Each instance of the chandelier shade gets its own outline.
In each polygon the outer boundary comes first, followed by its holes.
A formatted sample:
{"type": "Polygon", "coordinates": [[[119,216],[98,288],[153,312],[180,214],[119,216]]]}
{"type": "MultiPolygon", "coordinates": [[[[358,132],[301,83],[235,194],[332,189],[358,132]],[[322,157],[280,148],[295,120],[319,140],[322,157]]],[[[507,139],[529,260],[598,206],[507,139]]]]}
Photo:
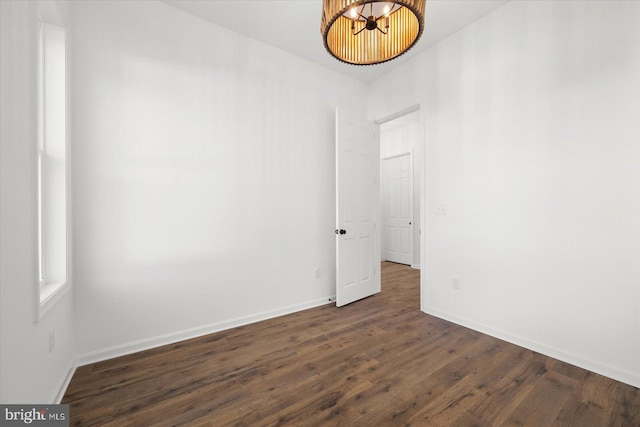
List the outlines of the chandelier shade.
{"type": "Polygon", "coordinates": [[[323,9],[321,25],[321,31],[326,49],[334,57],[343,62],[356,65],[370,65],[385,62],[400,56],[412,47],[418,40],[422,34],[424,27],[424,20],[425,0],[398,0],[391,2],[364,0],[323,0],[323,9]]]}

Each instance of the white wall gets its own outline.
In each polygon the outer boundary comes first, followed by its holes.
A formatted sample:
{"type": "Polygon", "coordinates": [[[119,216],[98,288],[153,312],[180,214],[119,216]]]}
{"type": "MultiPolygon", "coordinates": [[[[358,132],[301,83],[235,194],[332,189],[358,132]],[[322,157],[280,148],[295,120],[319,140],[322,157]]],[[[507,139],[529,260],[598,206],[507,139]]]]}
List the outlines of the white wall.
{"type": "Polygon", "coordinates": [[[334,108],[364,109],[360,101],[366,97],[365,86],[313,64],[157,2],[69,2],[72,19],[73,138],[74,212],[77,350],[81,363],[325,302],[335,293],[334,108]],[[315,279],[315,268],[321,268],[321,278],[315,279]]]}
{"type": "Polygon", "coordinates": [[[425,116],[425,224],[426,252],[423,256],[422,309],[640,387],[640,191],[640,2],[557,1],[553,2],[511,2],[444,41],[397,70],[376,81],[370,99],[370,116],[376,118],[419,102],[425,116]],[[436,205],[445,205],[447,215],[435,215],[436,205]],[[460,278],[461,290],[451,289],[452,278],[460,278]]]}
{"type": "Polygon", "coordinates": [[[38,3],[24,1],[0,1],[0,8],[0,58],[1,125],[0,130],[0,186],[0,233],[2,237],[0,249],[0,403],[49,403],[56,400],[73,363],[73,304],[71,291],[64,294],[39,322],[34,323],[36,301],[35,286],[38,280],[37,254],[36,153],[37,131],[37,53],[38,3]],[[55,330],[55,348],[49,353],[49,330],[55,330]]]}
{"type": "MultiPolygon", "coordinates": [[[[422,166],[422,155],[423,137],[420,126],[420,112],[416,111],[407,115],[386,123],[380,125],[380,155],[382,159],[412,152],[413,183],[413,257],[412,266],[419,269],[421,260],[420,249],[420,230],[421,218],[420,214],[421,198],[422,166]]],[[[382,254],[382,259],[385,259],[385,241],[381,244],[382,254]]],[[[383,240],[384,238],[384,227],[382,227],[383,233],[383,240]]],[[[382,210],[384,213],[384,206],[382,210]]]]}

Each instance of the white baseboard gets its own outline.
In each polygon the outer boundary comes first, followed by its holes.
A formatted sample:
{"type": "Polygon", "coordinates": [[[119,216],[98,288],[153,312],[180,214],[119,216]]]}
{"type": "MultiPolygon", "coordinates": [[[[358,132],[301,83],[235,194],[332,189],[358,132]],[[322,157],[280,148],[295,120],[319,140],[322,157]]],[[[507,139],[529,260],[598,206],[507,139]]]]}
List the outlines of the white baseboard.
{"type": "Polygon", "coordinates": [[[422,311],[426,313],[477,331],[545,355],[585,369],[627,384],[640,388],[640,376],[631,372],[590,360],[586,358],[555,348],[550,347],[514,334],[501,330],[455,315],[440,310],[430,306],[422,306],[422,311]]]}
{"type": "Polygon", "coordinates": [[[62,400],[64,396],[77,367],[76,361],[72,361],[66,371],[66,376],[62,377],[56,389],[49,400],[50,403],[55,404],[59,404],[62,400]]]}
{"type": "Polygon", "coordinates": [[[335,300],[335,295],[312,301],[241,317],[180,331],[118,345],[82,354],[76,357],[75,362],[75,366],[81,366],[106,360],[161,346],[166,345],[241,326],[320,306],[331,303],[331,299],[335,300]]]}
{"type": "Polygon", "coordinates": [[[418,264],[415,264],[411,265],[412,268],[420,270],[420,265],[418,264]]]}

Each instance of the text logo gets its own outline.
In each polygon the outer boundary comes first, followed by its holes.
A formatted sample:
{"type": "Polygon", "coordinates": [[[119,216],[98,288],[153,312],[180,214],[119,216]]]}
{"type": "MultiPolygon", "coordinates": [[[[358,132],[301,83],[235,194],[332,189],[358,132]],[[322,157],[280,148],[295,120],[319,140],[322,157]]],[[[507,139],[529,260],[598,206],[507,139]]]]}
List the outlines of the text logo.
{"type": "Polygon", "coordinates": [[[69,405],[19,405],[13,404],[11,405],[0,405],[0,426],[18,426],[22,425],[47,426],[61,426],[69,427],[69,405]]]}

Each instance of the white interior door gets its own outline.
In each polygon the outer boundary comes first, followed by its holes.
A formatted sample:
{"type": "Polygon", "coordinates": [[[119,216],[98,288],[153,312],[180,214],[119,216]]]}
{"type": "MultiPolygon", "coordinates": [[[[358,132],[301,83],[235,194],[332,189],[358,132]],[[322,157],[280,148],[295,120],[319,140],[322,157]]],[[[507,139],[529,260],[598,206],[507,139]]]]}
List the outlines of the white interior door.
{"type": "Polygon", "coordinates": [[[380,292],[381,286],[379,263],[380,245],[379,230],[375,229],[379,218],[379,145],[374,124],[363,118],[359,118],[342,110],[336,109],[336,233],[337,244],[336,305],[341,306],[380,292]]]}
{"type": "Polygon", "coordinates": [[[384,237],[383,247],[384,251],[384,259],[394,262],[411,265],[413,261],[413,234],[412,230],[413,194],[412,160],[411,153],[382,160],[383,191],[382,212],[383,217],[384,237]]]}

